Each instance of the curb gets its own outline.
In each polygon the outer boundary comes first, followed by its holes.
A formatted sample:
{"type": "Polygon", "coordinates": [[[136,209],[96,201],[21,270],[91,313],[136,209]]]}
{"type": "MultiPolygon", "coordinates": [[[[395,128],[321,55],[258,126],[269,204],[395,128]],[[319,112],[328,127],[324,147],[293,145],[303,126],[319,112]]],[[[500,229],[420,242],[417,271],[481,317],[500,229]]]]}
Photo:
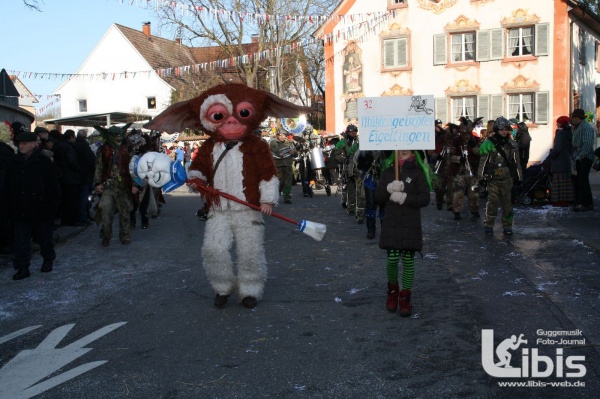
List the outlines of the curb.
{"type": "Polygon", "coordinates": [[[547,216],[546,219],[547,224],[551,227],[556,228],[562,231],[567,235],[572,238],[579,241],[583,242],[584,245],[590,247],[600,253],[600,243],[596,240],[591,240],[589,236],[585,236],[580,234],[572,229],[566,227],[553,217],[547,216]]]}

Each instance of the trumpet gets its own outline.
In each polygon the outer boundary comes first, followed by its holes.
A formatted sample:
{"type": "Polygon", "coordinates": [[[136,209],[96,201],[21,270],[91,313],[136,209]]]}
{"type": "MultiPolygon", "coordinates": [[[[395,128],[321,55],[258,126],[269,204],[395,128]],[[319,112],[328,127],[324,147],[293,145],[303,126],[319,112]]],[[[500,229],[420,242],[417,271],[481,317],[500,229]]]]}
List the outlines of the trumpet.
{"type": "Polygon", "coordinates": [[[468,158],[468,152],[465,146],[461,146],[462,154],[462,155],[465,159],[465,166],[469,174],[469,177],[473,177],[474,175],[471,168],[468,158]]]}
{"type": "Polygon", "coordinates": [[[436,162],[434,166],[434,173],[437,174],[438,174],[440,168],[443,160],[446,155],[448,154],[449,150],[448,146],[444,146],[441,153],[440,152],[439,158],[436,162]]]}

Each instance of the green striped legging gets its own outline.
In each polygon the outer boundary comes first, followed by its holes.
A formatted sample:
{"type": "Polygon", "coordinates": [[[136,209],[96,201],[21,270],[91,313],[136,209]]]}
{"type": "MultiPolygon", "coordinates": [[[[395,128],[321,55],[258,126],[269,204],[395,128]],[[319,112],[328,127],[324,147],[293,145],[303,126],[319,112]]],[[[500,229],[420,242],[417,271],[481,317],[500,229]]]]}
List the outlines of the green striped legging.
{"type": "Polygon", "coordinates": [[[387,269],[388,281],[392,284],[396,284],[398,281],[398,266],[401,257],[402,260],[402,290],[408,289],[409,290],[413,288],[414,272],[414,251],[403,251],[395,249],[389,249],[387,252],[387,269]]]}

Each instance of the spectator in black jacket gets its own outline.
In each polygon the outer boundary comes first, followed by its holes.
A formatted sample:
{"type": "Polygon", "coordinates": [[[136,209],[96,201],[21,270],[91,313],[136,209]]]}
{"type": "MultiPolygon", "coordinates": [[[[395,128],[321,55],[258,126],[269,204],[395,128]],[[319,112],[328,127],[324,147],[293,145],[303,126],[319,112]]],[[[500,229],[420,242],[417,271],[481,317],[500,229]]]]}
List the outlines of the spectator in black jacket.
{"type": "Polygon", "coordinates": [[[53,238],[53,217],[60,202],[60,193],[57,178],[52,163],[48,157],[44,156],[38,148],[37,136],[29,132],[19,134],[16,138],[19,152],[9,166],[7,175],[6,183],[10,214],[15,222],[15,254],[13,265],[17,272],[13,275],[13,280],[20,280],[30,276],[29,268],[31,259],[31,240],[34,235],[40,245],[40,252],[44,260],[41,271],[46,272],[52,271],[55,257],[53,238]]]}
{"type": "Polygon", "coordinates": [[[93,186],[93,180],[95,168],[96,157],[90,146],[86,140],[87,134],[87,130],[81,128],[77,133],[77,138],[73,131],[69,129],[64,134],[65,140],[73,146],[79,166],[81,172],[80,176],[81,180],[78,186],[78,198],[77,202],[79,217],[79,222],[86,224],[92,224],[93,222],[88,215],[88,198],[93,186]]]}
{"type": "Polygon", "coordinates": [[[15,156],[15,149],[12,145],[10,129],[6,126],[4,129],[0,128],[0,253],[8,253],[12,252],[12,247],[14,235],[13,224],[9,216],[8,205],[8,197],[6,191],[6,177],[8,168],[15,156]]]}
{"type": "Polygon", "coordinates": [[[61,192],[61,203],[59,209],[59,216],[61,220],[61,225],[74,226],[81,226],[84,224],[79,221],[79,211],[78,204],[79,194],[78,190],[81,179],[81,172],[73,146],[69,143],[55,139],[57,132],[60,137],[60,132],[52,130],[49,134],[51,136],[45,143],[47,148],[53,152],[53,159],[59,174],[59,184],[61,192]]]}

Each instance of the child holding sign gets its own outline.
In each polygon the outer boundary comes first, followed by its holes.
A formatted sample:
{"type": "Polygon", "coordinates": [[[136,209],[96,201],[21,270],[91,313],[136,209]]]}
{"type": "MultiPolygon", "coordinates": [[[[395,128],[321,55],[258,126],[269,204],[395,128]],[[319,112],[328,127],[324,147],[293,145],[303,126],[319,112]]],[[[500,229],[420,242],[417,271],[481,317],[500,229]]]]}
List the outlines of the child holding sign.
{"type": "Polygon", "coordinates": [[[385,212],[382,224],[379,246],[387,251],[387,262],[388,290],[386,306],[391,313],[399,309],[400,315],[406,317],[412,314],[411,294],[414,274],[414,253],[422,250],[423,241],[420,208],[428,206],[430,198],[430,188],[427,176],[423,169],[427,167],[423,162],[423,156],[421,151],[396,150],[398,168],[390,167],[383,171],[375,192],[375,200],[381,207],[385,207],[385,212]],[[402,270],[401,291],[398,281],[398,267],[400,258],[402,258],[402,270]]]}

